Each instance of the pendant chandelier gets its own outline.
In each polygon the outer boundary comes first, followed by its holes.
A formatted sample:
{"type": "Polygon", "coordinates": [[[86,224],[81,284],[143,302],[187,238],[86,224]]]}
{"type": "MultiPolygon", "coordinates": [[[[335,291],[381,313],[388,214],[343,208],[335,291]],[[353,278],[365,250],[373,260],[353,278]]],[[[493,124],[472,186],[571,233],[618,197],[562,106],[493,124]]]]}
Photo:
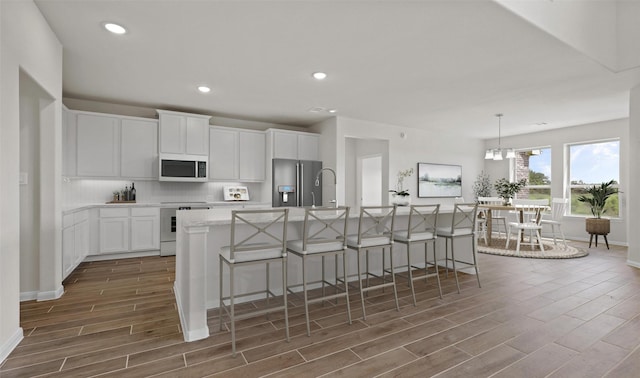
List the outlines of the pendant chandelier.
{"type": "Polygon", "coordinates": [[[503,151],[506,151],[506,158],[511,159],[515,158],[515,152],[513,148],[501,149],[501,117],[504,115],[500,113],[495,115],[498,119],[499,134],[498,143],[498,149],[490,149],[486,150],[485,157],[486,160],[503,160],[503,151]]]}

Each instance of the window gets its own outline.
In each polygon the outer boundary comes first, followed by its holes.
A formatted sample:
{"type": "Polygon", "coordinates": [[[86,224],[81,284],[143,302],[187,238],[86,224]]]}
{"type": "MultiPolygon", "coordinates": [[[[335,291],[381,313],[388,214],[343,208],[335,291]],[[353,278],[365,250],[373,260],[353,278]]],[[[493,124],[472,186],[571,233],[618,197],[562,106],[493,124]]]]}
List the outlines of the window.
{"type": "MultiPolygon", "coordinates": [[[[590,186],[614,180],[616,189],[619,184],[619,165],[620,161],[619,147],[620,145],[619,140],[609,140],[596,142],[568,145],[569,161],[569,177],[570,199],[571,205],[570,210],[572,215],[581,215],[590,216],[591,212],[588,205],[578,201],[579,196],[583,194],[583,189],[590,186]]],[[[616,194],[608,199],[605,205],[605,215],[611,217],[619,217],[619,202],[618,195],[616,194]]]]}
{"type": "Polygon", "coordinates": [[[550,199],[551,187],[551,148],[539,148],[517,151],[514,165],[516,182],[524,178],[527,179],[527,186],[517,194],[517,198],[524,199],[550,199]]]}

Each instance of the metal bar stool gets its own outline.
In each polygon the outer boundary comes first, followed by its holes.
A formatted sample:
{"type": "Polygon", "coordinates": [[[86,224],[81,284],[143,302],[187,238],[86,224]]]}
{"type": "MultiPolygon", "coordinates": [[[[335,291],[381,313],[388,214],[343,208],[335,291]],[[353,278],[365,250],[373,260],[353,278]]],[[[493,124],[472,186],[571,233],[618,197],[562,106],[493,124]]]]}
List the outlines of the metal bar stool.
{"type": "Polygon", "coordinates": [[[464,267],[474,267],[479,287],[481,287],[477,264],[476,247],[477,241],[475,233],[478,203],[456,203],[454,206],[454,211],[452,215],[452,222],[450,227],[441,227],[437,229],[437,237],[445,237],[445,266],[447,274],[449,269],[449,260],[451,260],[453,273],[455,277],[458,293],[460,293],[460,287],[458,279],[456,263],[464,265],[464,267]],[[472,249],[472,261],[456,260],[454,245],[456,239],[470,238],[472,249]],[[451,240],[451,259],[449,259],[449,247],[448,249],[449,240],[451,240]]]}
{"type": "MultiPolygon", "coordinates": [[[[348,323],[352,324],[348,294],[346,252],[346,239],[349,208],[345,207],[338,208],[306,208],[303,229],[303,239],[287,242],[287,250],[302,259],[302,281],[307,331],[307,335],[310,336],[309,304],[334,299],[345,298],[348,323]],[[322,256],[322,276],[320,281],[308,282],[307,271],[307,259],[322,256]],[[334,256],[336,273],[335,279],[333,283],[327,281],[325,275],[325,256],[334,256]],[[308,284],[322,284],[322,296],[312,299],[308,299],[308,284]],[[339,288],[337,274],[338,256],[342,256],[343,264],[343,278],[344,288],[339,288]],[[333,295],[325,295],[325,285],[332,286],[335,290],[333,295]]],[[[291,285],[288,290],[295,294],[290,288],[301,285],[291,285]]]]}
{"type": "Polygon", "coordinates": [[[399,312],[399,306],[396,287],[392,252],[393,244],[394,223],[396,210],[396,206],[369,206],[360,208],[360,215],[358,225],[358,234],[347,236],[347,248],[357,251],[357,265],[359,285],[363,317],[366,320],[364,293],[377,288],[383,288],[389,286],[393,287],[396,308],[399,312]],[[369,268],[369,250],[373,248],[382,248],[383,263],[381,275],[377,275],[371,272],[369,268]],[[386,278],[384,273],[384,255],[387,248],[389,249],[390,268],[391,278],[386,278]],[[360,259],[364,251],[366,263],[366,270],[364,273],[366,277],[366,288],[362,282],[362,272],[360,259]],[[371,276],[379,279],[383,282],[370,287],[369,280],[371,276]]]}
{"type": "Polygon", "coordinates": [[[436,231],[440,204],[434,205],[411,205],[407,230],[395,231],[393,235],[394,242],[405,244],[407,253],[407,276],[413,299],[414,306],[417,305],[413,281],[418,280],[423,278],[423,276],[414,277],[411,269],[423,269],[423,268],[413,265],[411,261],[411,245],[416,243],[420,244],[424,244],[424,276],[425,281],[430,277],[436,277],[440,296],[442,299],[442,292],[436,260],[435,248],[437,236],[436,231]],[[431,241],[433,248],[433,259],[431,263],[427,257],[428,245],[431,241]],[[428,273],[429,266],[435,267],[435,273],[428,273]]]}
{"type": "Polygon", "coordinates": [[[287,267],[286,234],[289,209],[270,209],[268,210],[240,210],[232,211],[232,217],[230,237],[230,245],[221,248],[219,256],[220,260],[219,272],[220,288],[219,294],[220,298],[219,310],[220,330],[223,330],[223,311],[228,315],[231,323],[232,351],[234,358],[236,354],[235,321],[238,320],[272,312],[284,310],[286,340],[289,341],[289,333],[287,299],[287,267]],[[264,290],[236,295],[234,289],[235,268],[243,267],[258,264],[264,264],[266,269],[266,281],[264,290]],[[269,264],[275,262],[282,264],[282,277],[283,299],[282,305],[270,307],[269,298],[277,296],[269,289],[269,264]],[[265,294],[267,299],[265,308],[239,315],[235,314],[235,298],[257,295],[255,294],[265,294]],[[229,296],[223,296],[223,268],[226,264],[229,269],[229,296]],[[229,301],[229,306],[225,305],[225,301],[229,301]]]}

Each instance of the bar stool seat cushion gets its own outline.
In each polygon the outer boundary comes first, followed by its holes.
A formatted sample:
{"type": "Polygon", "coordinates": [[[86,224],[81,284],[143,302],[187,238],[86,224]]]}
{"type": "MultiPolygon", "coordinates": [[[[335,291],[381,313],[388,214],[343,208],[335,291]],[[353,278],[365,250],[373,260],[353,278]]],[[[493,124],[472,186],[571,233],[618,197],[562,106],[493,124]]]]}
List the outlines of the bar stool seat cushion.
{"type": "Polygon", "coordinates": [[[345,249],[343,242],[338,240],[332,239],[312,239],[307,241],[307,251],[303,250],[303,240],[295,240],[287,242],[287,249],[296,252],[300,254],[310,254],[328,252],[335,251],[339,251],[345,249]]]}
{"type": "Polygon", "coordinates": [[[411,234],[410,240],[407,236],[408,233],[406,229],[402,231],[394,232],[394,240],[402,242],[412,242],[428,240],[434,239],[437,236],[430,232],[427,231],[423,232],[415,232],[411,234]]]}
{"type": "Polygon", "coordinates": [[[265,248],[269,246],[258,243],[256,244],[247,244],[246,247],[251,247],[252,251],[242,251],[234,253],[234,259],[231,259],[230,254],[230,246],[225,246],[221,248],[220,253],[225,259],[231,263],[240,263],[244,262],[265,260],[279,258],[287,255],[282,249],[277,247],[265,248]]]}
{"type": "Polygon", "coordinates": [[[363,248],[372,247],[391,244],[392,242],[391,238],[387,236],[382,236],[367,238],[363,238],[360,245],[358,245],[358,235],[350,235],[346,237],[347,245],[353,248],[363,248]]]}
{"type": "Polygon", "coordinates": [[[449,237],[464,236],[473,234],[473,229],[471,228],[456,228],[452,233],[451,227],[441,227],[437,229],[437,234],[438,236],[449,237]]]}

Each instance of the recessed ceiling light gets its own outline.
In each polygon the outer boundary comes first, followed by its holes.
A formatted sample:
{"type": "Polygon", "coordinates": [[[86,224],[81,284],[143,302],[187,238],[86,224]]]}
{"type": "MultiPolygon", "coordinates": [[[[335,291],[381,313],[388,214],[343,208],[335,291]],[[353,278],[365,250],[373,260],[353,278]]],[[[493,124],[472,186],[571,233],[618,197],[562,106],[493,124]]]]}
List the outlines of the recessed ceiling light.
{"type": "Polygon", "coordinates": [[[331,113],[336,113],[337,111],[337,109],[328,109],[328,112],[331,113]]]}
{"type": "Polygon", "coordinates": [[[327,76],[327,74],[323,72],[314,72],[312,75],[315,79],[320,80],[324,80],[327,76]]]}
{"type": "Polygon", "coordinates": [[[126,29],[122,26],[114,23],[104,23],[104,28],[112,33],[117,34],[124,34],[126,33],[126,29]]]}
{"type": "Polygon", "coordinates": [[[198,86],[198,90],[202,93],[208,93],[212,90],[209,87],[205,86],[198,86]]]}

